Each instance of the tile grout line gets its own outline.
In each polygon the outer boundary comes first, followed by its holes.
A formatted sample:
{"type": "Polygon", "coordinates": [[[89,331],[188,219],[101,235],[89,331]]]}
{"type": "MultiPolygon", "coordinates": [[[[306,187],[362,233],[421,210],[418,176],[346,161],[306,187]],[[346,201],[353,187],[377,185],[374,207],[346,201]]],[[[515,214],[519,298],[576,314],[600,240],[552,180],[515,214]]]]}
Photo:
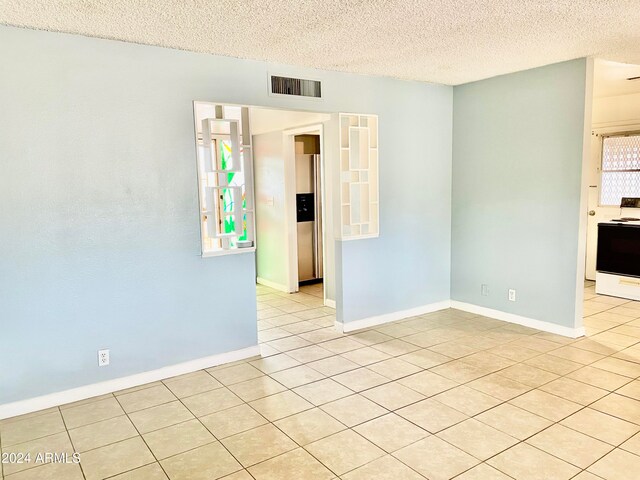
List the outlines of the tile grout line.
{"type": "MultiPolygon", "coordinates": [[[[68,438],[74,451],[75,452],[79,453],[81,455],[79,451],[77,450],[75,446],[67,425],[66,421],[62,412],[62,408],[58,407],[59,414],[61,418],[68,438]]],[[[82,466],[81,460],[78,464],[82,475],[85,480],[86,480],[86,475],[82,466]]]]}
{"type": "MultiPolygon", "coordinates": [[[[167,477],[170,478],[168,474],[156,456],[156,455],[150,447],[138,427],[133,421],[130,416],[116,395],[114,396],[120,407],[123,411],[127,417],[127,418],[134,428],[138,433],[138,435],[144,444],[155,460],[156,461],[151,463],[139,466],[124,472],[118,472],[111,477],[124,473],[138,469],[154,463],[157,463],[167,477]]],[[[135,393],[134,391],[129,393],[135,393]]],[[[170,403],[169,401],[165,403],[170,403]]],[[[164,405],[164,403],[159,405],[164,405]]],[[[153,408],[152,406],[148,408],[153,408]]],[[[154,406],[160,406],[156,405],[154,406]]]]}
{"type": "MultiPolygon", "coordinates": [[[[607,347],[614,351],[604,355],[587,349],[583,349],[579,346],[574,345],[575,343],[592,337],[627,324],[637,319],[630,318],[628,322],[619,323],[605,330],[600,331],[591,336],[587,336],[582,339],[564,343],[554,342],[544,338],[539,339],[548,342],[554,343],[558,346],[549,350],[542,351],[540,350],[535,350],[537,355],[523,360],[514,360],[511,358],[502,356],[498,354],[489,351],[500,346],[509,345],[521,341],[536,337],[543,332],[533,331],[530,333],[518,331],[517,327],[513,329],[513,334],[517,336],[506,341],[502,338],[496,338],[488,337],[497,342],[497,345],[486,347],[478,348],[471,346],[474,351],[455,358],[451,358],[447,361],[427,368],[422,367],[421,365],[417,365],[402,359],[400,357],[407,355],[412,352],[397,353],[391,354],[375,347],[378,345],[393,341],[399,341],[406,342],[403,338],[409,336],[421,333],[425,334],[431,330],[439,330],[438,334],[443,334],[442,339],[443,340],[426,347],[410,343],[416,347],[415,351],[427,351],[442,355],[439,353],[431,350],[431,348],[451,342],[464,341],[464,339],[472,339],[478,336],[485,337],[487,332],[496,331],[509,331],[509,329],[505,328],[504,322],[489,328],[480,330],[466,329],[462,330],[463,334],[457,335],[451,338],[452,333],[456,331],[456,324],[460,328],[466,323],[474,319],[483,316],[475,316],[466,318],[458,317],[448,320],[443,323],[437,321],[430,328],[423,330],[419,330],[411,334],[402,335],[396,336],[392,334],[390,335],[383,332],[379,332],[380,328],[388,327],[394,325],[401,325],[406,322],[419,320],[418,319],[423,317],[419,316],[408,319],[404,319],[400,321],[391,323],[388,325],[384,325],[361,330],[362,331],[354,332],[349,335],[342,335],[334,339],[325,340],[318,342],[310,341],[310,345],[294,349],[282,351],[277,355],[281,354],[288,357],[287,352],[298,350],[312,346],[318,346],[322,348],[322,343],[328,343],[341,338],[349,338],[358,333],[371,332],[377,332],[388,336],[389,339],[381,342],[371,343],[373,344],[358,342],[362,345],[356,349],[350,351],[360,350],[366,348],[372,348],[385,354],[389,355],[389,358],[364,365],[359,365],[353,369],[342,372],[336,373],[332,375],[328,375],[320,371],[309,365],[311,363],[325,359],[301,361],[299,365],[294,366],[268,373],[259,369],[262,375],[258,378],[267,377],[276,383],[280,383],[272,377],[272,374],[282,372],[303,366],[307,367],[319,373],[322,377],[322,378],[309,382],[302,383],[302,384],[293,386],[290,388],[285,385],[283,386],[284,390],[282,392],[266,395],[250,401],[246,401],[240,397],[241,405],[246,405],[252,408],[250,402],[280,394],[281,393],[290,392],[297,395],[294,389],[307,385],[326,380],[331,380],[336,382],[349,390],[351,390],[348,386],[335,379],[335,377],[346,373],[355,371],[359,369],[365,368],[375,373],[378,373],[368,367],[379,364],[391,360],[399,360],[407,363],[419,369],[417,372],[409,374],[396,378],[390,378],[385,375],[381,375],[387,379],[383,383],[357,391],[347,396],[318,405],[312,402],[307,400],[311,406],[299,412],[271,421],[267,419],[267,423],[264,425],[271,425],[277,429],[284,435],[292,440],[294,444],[298,446],[297,448],[301,448],[315,458],[305,447],[299,444],[289,436],[275,424],[275,422],[313,409],[317,409],[334,418],[330,413],[326,412],[322,409],[322,406],[344,398],[357,395],[368,400],[381,407],[386,411],[386,412],[367,420],[351,426],[345,426],[345,430],[341,430],[341,432],[348,430],[351,430],[362,438],[371,443],[376,444],[353,429],[358,426],[389,414],[398,415],[396,412],[401,409],[428,399],[433,399],[438,402],[434,397],[441,394],[459,387],[464,386],[487,396],[494,398],[499,403],[489,408],[476,413],[472,416],[468,416],[465,412],[460,412],[467,417],[466,419],[446,427],[433,434],[427,430],[414,423],[407,419],[406,420],[413,425],[415,425],[428,434],[428,436],[435,436],[448,444],[453,446],[478,460],[480,462],[466,471],[471,470],[480,464],[484,464],[488,465],[486,461],[517,445],[523,443],[527,443],[527,445],[548,455],[550,455],[568,464],[573,465],[569,462],[553,454],[547,452],[526,442],[534,436],[556,425],[559,425],[563,420],[584,410],[591,407],[595,403],[613,394],[620,395],[624,395],[616,392],[625,386],[635,381],[637,377],[636,378],[623,375],[613,371],[601,369],[597,367],[592,367],[593,364],[605,359],[610,358],[623,361],[628,361],[614,356],[627,349],[637,345],[640,341],[631,344],[625,347],[614,343],[615,347],[607,347]],[[448,429],[456,425],[472,418],[486,425],[482,420],[478,420],[475,418],[484,412],[500,406],[510,402],[517,398],[533,391],[538,391],[538,390],[552,396],[563,400],[572,402],[581,407],[579,409],[558,420],[552,420],[550,425],[530,435],[522,440],[516,439],[518,442],[504,450],[496,453],[490,457],[484,460],[480,460],[475,457],[464,450],[457,447],[453,444],[438,436],[439,433],[448,429]],[[371,399],[363,394],[376,388],[391,384],[413,375],[417,375],[425,372],[429,372],[443,377],[453,381],[458,385],[456,385],[432,395],[426,396],[422,399],[416,401],[393,410],[389,410],[380,403],[375,400],[371,399]],[[586,367],[595,368],[607,374],[622,376],[630,380],[612,390],[608,388],[604,389],[606,394],[594,400],[586,405],[555,394],[544,390],[540,390],[540,388],[560,379],[566,378],[595,388],[602,388],[579,380],[568,377],[572,372],[579,370],[586,368],[586,367]],[[495,374],[501,376],[501,371],[517,365],[522,365],[531,368],[537,369],[552,374],[557,377],[549,381],[538,384],[534,387],[530,385],[526,384],[528,390],[506,400],[502,400],[501,398],[497,398],[480,390],[476,390],[474,387],[469,385],[471,383],[475,381],[495,374]],[[460,383],[459,376],[458,379],[453,380],[446,376],[432,371],[432,369],[445,365],[457,362],[465,363],[464,359],[477,354],[484,354],[496,355],[514,363],[496,370],[491,371],[482,375],[475,377],[460,383]],[[555,371],[548,369],[543,366],[532,365],[525,363],[536,358],[542,357],[546,355],[550,355],[556,357],[552,352],[554,352],[568,346],[572,346],[572,348],[577,348],[586,352],[593,353],[602,356],[602,358],[585,364],[582,361],[578,362],[559,356],[557,358],[579,365],[579,367],[564,374],[560,374],[555,371]]],[[[574,466],[582,472],[586,470],[606,456],[617,449],[629,439],[625,439],[617,445],[612,445],[606,441],[605,443],[613,448],[610,450],[601,457],[597,459],[587,467],[583,469],[580,467],[574,466]]],[[[182,402],[183,398],[189,398],[191,395],[181,398],[172,393],[174,396],[199,422],[207,431],[211,433],[214,439],[224,446],[221,440],[217,437],[201,422],[200,417],[195,416],[191,410],[182,402]]],[[[318,328],[295,334],[287,333],[291,334],[279,338],[286,338],[297,337],[306,341],[308,340],[298,336],[306,333],[315,332],[324,329],[329,329],[330,327],[326,327],[318,326],[318,328]]],[[[193,395],[199,395],[197,394],[216,390],[219,388],[224,388],[234,393],[229,387],[230,386],[245,382],[243,381],[227,385],[221,383],[221,387],[211,389],[204,392],[199,392],[193,395]]],[[[339,353],[334,351],[329,351],[330,355],[324,358],[332,358],[336,357],[344,359],[343,354],[350,352],[347,351],[339,353]]],[[[138,436],[142,437],[144,443],[151,452],[157,463],[159,463],[156,456],[146,443],[142,435],[134,423],[134,427],[138,433],[138,436]]],[[[608,311],[623,305],[622,303],[618,305],[614,305],[604,311],[591,314],[593,315],[597,315],[608,311]]],[[[360,468],[382,457],[377,457],[377,458],[344,473],[343,475],[352,471],[360,468]]],[[[629,421],[614,415],[612,415],[606,412],[602,412],[599,410],[595,410],[610,417],[619,419],[625,421],[629,421]]],[[[154,430],[155,431],[184,423],[194,419],[190,419],[183,422],[179,422],[154,430]]],[[[258,463],[262,463],[290,452],[291,450],[269,458],[258,463]]],[[[298,323],[309,321],[304,319],[299,319],[298,321],[283,325],[282,326],[294,325],[298,323]]],[[[595,438],[566,426],[565,427],[580,434],[588,436],[591,438],[595,438]]],[[[381,450],[385,452],[383,456],[389,455],[396,459],[393,455],[394,452],[387,452],[383,449],[381,450]]],[[[251,475],[245,467],[236,459],[238,463],[244,471],[251,475]]],[[[142,411],[156,406],[163,405],[170,402],[165,402],[138,411],[142,411]]],[[[310,307],[300,311],[312,310],[316,308],[327,308],[325,307],[310,307]]],[[[206,373],[215,379],[212,373],[205,369],[201,369],[206,373]]],[[[64,424],[67,435],[70,439],[70,434],[65,422],[64,424]]],[[[420,392],[410,387],[405,385],[405,387],[417,392],[421,395],[425,395],[420,392]]],[[[618,334],[616,331],[616,335],[620,335],[634,339],[634,337],[623,334],[618,334]]],[[[237,365],[250,364],[249,361],[243,361],[237,365]]],[[[277,316],[293,315],[285,312],[277,316]]],[[[504,377],[518,383],[522,383],[518,380],[511,379],[508,377],[504,377]]],[[[125,411],[124,413],[130,422],[129,413],[125,411]]],[[[116,395],[113,396],[121,407],[120,401],[118,400],[116,395]]],[[[327,468],[330,468],[325,465],[319,459],[315,459],[327,468]]],[[[235,456],[225,447],[225,448],[235,460],[235,456]]],[[[58,412],[62,417],[62,411],[58,406],[58,412]]],[[[270,342],[261,342],[260,345],[265,345],[270,342]]],[[[168,386],[162,381],[160,383],[166,387],[168,386]]],[[[417,442],[415,442],[403,447],[404,448],[417,442]]],[[[332,434],[321,438],[325,438],[326,438],[334,434],[332,434]]],[[[529,412],[535,415],[539,415],[534,412],[529,412]]],[[[460,475],[465,472],[461,472],[455,475],[460,475]]],[[[431,319],[427,318],[423,320],[429,321],[431,319]]],[[[496,427],[488,425],[491,429],[496,427]]],[[[633,438],[637,433],[628,438],[633,438]]],[[[626,398],[634,399],[625,395],[626,398]]],[[[316,442],[322,439],[318,439],[313,441],[316,442]]],[[[94,422],[89,424],[100,423],[98,422],[94,422]]],[[[408,468],[413,468],[409,465],[407,465],[408,468]]],[[[272,328],[281,328],[276,326],[275,326],[272,328]]],[[[545,416],[545,420],[550,421],[545,416]]],[[[271,329],[266,329],[263,331],[267,331],[271,329]]],[[[523,410],[528,411],[525,407],[523,410]]],[[[336,419],[341,424],[340,420],[336,419]]],[[[276,316],[271,318],[278,318],[276,316]]],[[[455,407],[448,407],[456,409],[455,407]]],[[[603,441],[596,438],[596,440],[603,441]]],[[[491,468],[497,468],[492,466],[491,466],[491,468]]],[[[294,317],[296,312],[293,313],[294,317]]],[[[283,327],[282,330],[286,331],[283,327]]],[[[631,302],[625,302],[626,304],[631,302]]],[[[271,341],[277,341],[276,339],[271,341]]],[[[353,339],[357,341],[359,339],[353,339]]],[[[268,356],[263,358],[269,358],[268,356]]],[[[636,363],[635,361],[630,363],[636,363]]],[[[227,367],[231,369],[231,366],[227,367]]],[[[250,381],[250,379],[244,381],[250,381]]],[[[233,406],[228,408],[234,408],[233,406]]],[[[521,406],[516,408],[522,408],[521,406]]],[[[637,425],[634,421],[634,425],[637,425]]],[[[186,453],[185,451],[180,453],[186,453]]],[[[635,454],[631,453],[629,454],[633,455],[635,454]]],[[[135,468],[141,468],[140,466],[135,468]]],[[[224,409],[220,411],[227,410],[224,409]]],[[[253,430],[250,429],[246,431],[253,430]]],[[[187,451],[194,450],[192,449],[187,451]]],[[[588,316],[584,318],[590,317],[588,316]]],[[[179,453],[175,455],[181,454],[179,453]]]]}
{"type": "MultiPolygon", "coordinates": [[[[586,408],[599,400],[600,399],[595,400],[589,404],[585,405],[583,405],[581,409],[578,410],[557,421],[553,421],[549,426],[539,432],[537,432],[522,440],[521,440],[513,446],[518,444],[519,443],[523,443],[530,438],[547,429],[552,427],[560,422],[565,418],[574,414],[586,408]]],[[[572,372],[567,372],[567,373],[563,375],[559,375],[555,372],[549,372],[553,374],[558,375],[558,378],[548,381],[550,382],[543,383],[537,386],[538,387],[533,387],[526,392],[525,391],[522,395],[531,391],[539,389],[540,387],[552,382],[560,378],[566,378],[566,374],[567,375],[572,372]]],[[[536,358],[550,353],[551,352],[568,345],[569,344],[563,344],[565,345],[560,345],[555,349],[549,350],[545,352],[539,352],[539,354],[531,358],[536,358]]],[[[514,365],[522,364],[527,365],[534,368],[540,368],[538,367],[526,364],[525,362],[531,359],[528,359],[523,361],[517,362],[515,362],[514,365]]],[[[521,395],[517,395],[518,396],[513,397],[508,400],[503,401],[499,404],[491,408],[494,408],[505,403],[507,403],[516,398],[521,395]]],[[[595,361],[590,363],[586,365],[580,362],[575,362],[573,363],[578,363],[581,365],[577,370],[584,367],[596,362],[597,360],[595,361]]],[[[608,390],[608,393],[602,397],[600,398],[603,398],[609,395],[615,391],[608,390]]],[[[503,369],[484,375],[485,376],[500,372],[503,369]]],[[[465,385],[475,380],[477,380],[477,377],[476,379],[463,383],[462,385],[465,385]]],[[[576,468],[578,468],[580,472],[586,470],[576,466],[576,468]]],[[[489,349],[484,349],[477,352],[475,353],[479,353],[481,351],[485,351],[490,349],[491,347],[487,348],[489,349]]],[[[475,416],[480,415],[481,411],[474,416],[470,417],[471,418],[475,418],[475,416]]],[[[532,445],[528,444],[526,444],[532,446],[532,447],[537,449],[538,448],[532,445]]],[[[392,357],[392,358],[396,358],[400,355],[397,355],[392,357]]],[[[429,371],[429,369],[424,369],[421,371],[429,371]]],[[[486,459],[485,461],[481,461],[481,463],[486,463],[486,459]]],[[[426,398],[430,398],[437,395],[437,394],[432,396],[426,398]]],[[[544,371],[548,371],[543,368],[541,369],[544,371]]],[[[559,459],[565,462],[567,460],[559,459]]],[[[613,355],[614,354],[610,354],[609,357],[613,355]]],[[[630,379],[631,382],[634,379],[630,379]]],[[[548,394],[550,393],[548,392],[544,392],[548,394]]],[[[502,452],[498,452],[496,455],[500,453],[502,452]]],[[[478,377],[478,378],[482,378],[483,377],[478,377]]],[[[458,388],[456,387],[451,387],[454,388],[458,388]]],[[[512,342],[508,342],[506,343],[510,343],[512,342]]],[[[603,358],[607,358],[606,356],[603,358]]],[[[463,358],[465,357],[461,357],[459,358],[463,358]]],[[[508,368],[510,367],[506,367],[504,368],[508,368]]],[[[440,392],[438,393],[442,393],[444,392],[440,392]]],[[[554,396],[556,395],[550,394],[554,396]]],[[[559,397],[557,398],[561,398],[563,397],[559,397]]],[[[488,426],[492,428],[494,427],[488,426]]],[[[606,456],[609,452],[607,452],[606,456]]],[[[570,464],[572,463],[566,462],[570,464]]],[[[633,319],[629,320],[632,321],[633,319]]],[[[392,412],[395,413],[395,411],[392,412]]],[[[616,448],[615,445],[614,448],[616,448]]],[[[616,327],[611,327],[614,328],[616,327]]],[[[513,340],[516,341],[518,340],[513,340]]],[[[558,357],[561,358],[563,357],[558,357]]],[[[445,362],[448,363],[450,362],[445,362]]],[[[374,388],[376,387],[371,387],[374,388]]],[[[472,388],[474,387],[469,387],[472,388]]],[[[623,387],[618,387],[621,388],[623,387]]],[[[357,392],[360,393],[362,392],[357,392]]],[[[485,392],[480,392],[483,393],[485,392]]],[[[577,432],[580,433],[582,432],[577,432]]],[[[491,458],[493,457],[488,457],[491,458]]]]}
{"type": "MultiPolygon", "coordinates": [[[[192,410],[183,402],[181,398],[178,398],[181,404],[190,412],[199,423],[202,426],[211,434],[215,441],[219,443],[224,449],[237,463],[241,468],[241,469],[224,476],[230,475],[239,471],[243,470],[247,472],[250,476],[250,477],[254,478],[247,469],[239,460],[227,447],[222,441],[222,439],[218,438],[213,431],[212,431],[202,422],[200,417],[196,416],[192,410]]],[[[202,447],[203,446],[199,446],[187,451],[192,451],[202,447]]],[[[188,452],[181,452],[173,456],[181,455],[188,452]]],[[[220,382],[223,388],[227,388],[220,381],[216,379],[216,381],[220,382]]],[[[239,397],[241,401],[242,400],[244,404],[249,405],[245,402],[239,397]]],[[[208,373],[215,379],[211,373],[207,372],[208,373]]],[[[228,410],[229,409],[224,409],[220,411],[228,410]]],[[[167,473],[167,477],[170,478],[168,474],[167,473]]],[[[189,398],[188,396],[183,398],[189,398]]],[[[236,407],[228,407],[230,408],[234,408],[236,407]]],[[[216,411],[211,413],[217,413],[216,411]]],[[[243,405],[241,404],[236,406],[243,405]]],[[[209,445],[209,443],[205,445],[209,445]]]]}

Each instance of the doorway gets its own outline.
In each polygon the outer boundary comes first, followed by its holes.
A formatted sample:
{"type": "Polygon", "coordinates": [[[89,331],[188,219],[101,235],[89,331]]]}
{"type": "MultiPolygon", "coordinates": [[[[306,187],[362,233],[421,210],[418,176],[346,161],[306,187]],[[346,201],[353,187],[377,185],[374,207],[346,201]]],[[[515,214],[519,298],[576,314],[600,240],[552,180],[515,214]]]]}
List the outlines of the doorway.
{"type": "Polygon", "coordinates": [[[621,197],[640,197],[640,160],[633,160],[633,151],[637,153],[640,146],[640,65],[625,64],[598,59],[594,63],[594,77],[590,150],[587,176],[588,189],[587,204],[587,233],[585,267],[585,281],[596,281],[596,263],[598,239],[598,224],[622,217],[640,217],[640,210],[621,208],[621,197]]]}
{"type": "MultiPolygon", "coordinates": [[[[640,217],[640,208],[626,208],[627,202],[622,201],[622,197],[640,197],[640,65],[623,64],[595,58],[593,65],[592,97],[585,99],[591,104],[585,109],[592,114],[586,118],[583,160],[583,195],[581,204],[579,260],[584,260],[584,270],[578,269],[577,284],[576,327],[581,326],[586,334],[596,340],[599,334],[617,333],[617,328],[624,328],[629,311],[637,307],[630,294],[632,289],[636,294],[640,289],[639,285],[628,286],[625,277],[606,267],[598,271],[598,244],[611,246],[610,237],[604,242],[613,225],[624,225],[623,222],[611,222],[624,217],[640,217]],[[607,234],[599,239],[598,229],[602,227],[607,234]]],[[[602,259],[607,260],[612,249],[606,248],[602,259]]]]}
{"type": "Polygon", "coordinates": [[[331,228],[329,199],[325,191],[325,167],[323,143],[323,132],[325,123],[331,120],[331,115],[323,113],[281,110],[252,107],[252,120],[254,155],[254,178],[256,205],[256,283],[283,293],[292,294],[299,292],[321,294],[323,305],[335,307],[335,299],[330,297],[327,286],[332,281],[334,273],[331,244],[333,233],[331,228]]]}

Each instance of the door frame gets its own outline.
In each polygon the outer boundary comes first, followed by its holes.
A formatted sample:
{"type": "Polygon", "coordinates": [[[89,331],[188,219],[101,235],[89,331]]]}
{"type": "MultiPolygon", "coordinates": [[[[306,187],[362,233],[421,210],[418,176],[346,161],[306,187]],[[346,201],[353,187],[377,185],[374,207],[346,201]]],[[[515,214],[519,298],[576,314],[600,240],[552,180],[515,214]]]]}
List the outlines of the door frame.
{"type": "Polygon", "coordinates": [[[628,133],[635,133],[640,131],[640,123],[636,122],[616,122],[614,123],[594,125],[591,136],[597,140],[591,142],[592,154],[589,167],[589,175],[591,179],[589,183],[589,196],[591,201],[587,208],[596,212],[594,216],[587,216],[587,246],[585,258],[585,279],[593,274],[592,268],[595,268],[595,253],[594,249],[597,244],[597,227],[594,229],[593,223],[609,220],[620,216],[621,212],[620,207],[616,206],[600,206],[601,172],[603,141],[605,137],[621,135],[628,133]]]}
{"type": "Polygon", "coordinates": [[[576,270],[575,283],[574,331],[577,337],[585,335],[583,318],[584,306],[584,288],[586,261],[587,243],[588,204],[589,188],[589,170],[592,155],[591,144],[594,70],[594,60],[591,56],[586,59],[585,74],[583,120],[580,185],[579,194],[578,228],[576,270]]]}
{"type": "MultiPolygon", "coordinates": [[[[285,215],[287,227],[287,258],[288,286],[290,293],[299,291],[297,239],[295,156],[295,136],[307,134],[307,135],[319,135],[320,154],[320,166],[319,170],[321,190],[320,195],[321,207],[321,221],[322,253],[323,277],[327,275],[326,254],[326,243],[327,239],[326,214],[327,205],[325,163],[324,154],[324,139],[323,124],[320,123],[283,130],[283,142],[285,154],[285,192],[286,202],[285,215]],[[286,168],[287,164],[291,167],[286,168]]],[[[323,278],[323,304],[327,304],[327,295],[326,282],[323,278]]]]}

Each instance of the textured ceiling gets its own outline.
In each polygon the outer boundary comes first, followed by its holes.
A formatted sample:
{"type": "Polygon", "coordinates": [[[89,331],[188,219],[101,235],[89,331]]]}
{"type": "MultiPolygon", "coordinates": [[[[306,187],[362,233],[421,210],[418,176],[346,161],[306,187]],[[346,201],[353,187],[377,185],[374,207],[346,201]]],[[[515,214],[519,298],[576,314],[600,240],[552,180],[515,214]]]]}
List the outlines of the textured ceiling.
{"type": "Polygon", "coordinates": [[[594,55],[619,62],[640,63],[640,0],[294,0],[0,0],[0,23],[17,26],[66,32],[243,58],[248,58],[316,68],[450,84],[457,84],[579,57],[594,55]]]}

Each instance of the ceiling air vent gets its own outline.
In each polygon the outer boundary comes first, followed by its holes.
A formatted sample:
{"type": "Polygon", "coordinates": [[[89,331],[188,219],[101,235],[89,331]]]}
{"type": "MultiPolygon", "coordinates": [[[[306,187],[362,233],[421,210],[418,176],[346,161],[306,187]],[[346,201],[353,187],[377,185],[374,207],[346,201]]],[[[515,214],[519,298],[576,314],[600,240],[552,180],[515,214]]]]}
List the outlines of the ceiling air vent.
{"type": "Polygon", "coordinates": [[[271,94],[289,95],[318,98],[321,98],[321,81],[295,78],[272,75],[270,78],[271,82],[271,94]]]}

